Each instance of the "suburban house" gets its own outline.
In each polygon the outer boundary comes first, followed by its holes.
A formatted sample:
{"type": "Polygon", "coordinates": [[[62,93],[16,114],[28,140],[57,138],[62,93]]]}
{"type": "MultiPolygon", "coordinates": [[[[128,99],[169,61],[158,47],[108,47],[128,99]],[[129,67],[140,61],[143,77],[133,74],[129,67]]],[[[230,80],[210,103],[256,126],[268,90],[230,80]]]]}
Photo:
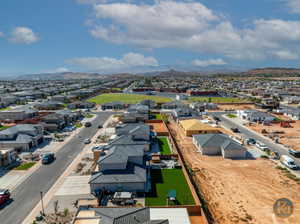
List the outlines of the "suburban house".
{"type": "Polygon", "coordinates": [[[40,125],[23,124],[19,124],[19,125],[14,126],[1,131],[0,132],[0,147],[5,148],[13,148],[19,152],[24,151],[29,151],[31,148],[36,146],[43,142],[43,127],[40,125]]]}
{"type": "Polygon", "coordinates": [[[169,222],[168,217],[173,219],[172,215],[177,214],[175,218],[182,220],[181,224],[190,224],[189,218],[187,213],[186,208],[162,208],[136,207],[137,208],[131,207],[122,208],[118,207],[101,207],[97,208],[87,207],[80,207],[76,213],[72,224],[82,224],[86,223],[97,224],[176,224],[169,222]],[[167,212],[173,209],[175,212],[167,212]]]}
{"type": "Polygon", "coordinates": [[[179,121],[179,124],[180,126],[183,130],[186,136],[190,137],[194,135],[203,134],[213,134],[220,133],[220,129],[213,127],[200,121],[196,119],[192,119],[188,120],[183,120],[179,121]]]}
{"type": "Polygon", "coordinates": [[[64,106],[64,104],[60,102],[56,101],[46,101],[46,102],[35,104],[34,107],[39,110],[55,110],[62,109],[64,106]]]}
{"type": "Polygon", "coordinates": [[[134,104],[136,105],[130,105],[130,107],[128,108],[126,113],[124,113],[121,119],[122,122],[127,123],[135,123],[140,121],[144,121],[149,119],[149,111],[150,111],[148,106],[139,104],[134,104]]]}
{"type": "Polygon", "coordinates": [[[172,114],[175,121],[176,120],[178,122],[180,120],[196,118],[200,118],[199,113],[198,113],[192,109],[187,107],[181,107],[183,108],[179,108],[172,110],[172,114]]]}
{"type": "Polygon", "coordinates": [[[59,110],[54,113],[49,114],[43,117],[42,117],[41,121],[43,126],[45,130],[52,132],[53,131],[57,131],[62,129],[66,126],[77,121],[81,117],[81,113],[78,111],[63,110],[59,110]]]}
{"type": "Polygon", "coordinates": [[[237,116],[242,119],[245,119],[252,122],[271,122],[275,120],[276,118],[276,117],[268,113],[260,111],[254,110],[238,110],[237,112],[237,116]]]}
{"type": "Polygon", "coordinates": [[[57,131],[64,128],[66,124],[65,121],[64,116],[56,113],[52,113],[45,116],[41,119],[41,123],[46,131],[51,131],[49,132],[56,131],[57,131]]]}
{"type": "Polygon", "coordinates": [[[91,192],[95,192],[104,190],[108,190],[114,192],[118,191],[135,192],[147,192],[149,187],[147,184],[148,177],[147,170],[144,159],[144,154],[145,154],[143,146],[139,145],[111,145],[105,147],[105,155],[100,157],[97,162],[98,170],[95,174],[92,175],[89,182],[91,190],[91,192]]]}
{"type": "Polygon", "coordinates": [[[94,108],[96,104],[91,102],[83,102],[79,101],[77,102],[71,103],[67,105],[68,109],[89,109],[94,108]]]}
{"type": "Polygon", "coordinates": [[[10,121],[21,121],[30,118],[34,118],[32,117],[38,116],[38,111],[27,106],[24,106],[9,110],[0,111],[0,120],[3,121],[9,120],[10,121]]]}
{"type": "Polygon", "coordinates": [[[300,109],[296,108],[284,108],[286,109],[282,109],[282,111],[284,115],[289,117],[293,120],[300,120],[300,109]]]}
{"type": "Polygon", "coordinates": [[[101,105],[101,110],[124,110],[126,108],[126,104],[122,103],[124,102],[119,102],[115,101],[117,102],[106,103],[101,105]]]}
{"type": "Polygon", "coordinates": [[[68,100],[66,96],[64,95],[56,95],[51,97],[51,101],[54,101],[64,103],[68,102],[68,100]]]}
{"type": "Polygon", "coordinates": [[[102,146],[100,150],[94,151],[94,157],[97,163],[98,170],[92,176],[89,183],[90,183],[91,191],[93,192],[101,190],[139,192],[144,192],[148,191],[150,187],[148,183],[148,173],[145,158],[146,152],[150,150],[150,126],[143,124],[127,124],[116,127],[116,138],[112,140],[106,145],[102,146]]]}
{"type": "Polygon", "coordinates": [[[238,142],[228,136],[229,135],[223,134],[201,134],[199,135],[193,135],[193,142],[194,144],[200,152],[204,155],[222,155],[224,159],[225,158],[234,159],[239,159],[246,158],[246,155],[247,149],[242,145],[238,142]]]}
{"type": "Polygon", "coordinates": [[[143,123],[133,123],[129,124],[125,124],[119,125],[115,127],[115,133],[117,136],[130,135],[134,136],[134,139],[138,140],[137,139],[146,141],[150,141],[150,126],[143,123]]]}
{"type": "Polygon", "coordinates": [[[138,104],[143,105],[145,105],[149,107],[151,109],[153,109],[157,107],[157,103],[156,102],[152,100],[146,99],[147,100],[143,100],[138,104]]]}
{"type": "Polygon", "coordinates": [[[199,102],[195,102],[190,104],[190,108],[191,108],[198,112],[204,112],[206,110],[216,110],[218,109],[218,105],[214,103],[199,102]]]}
{"type": "Polygon", "coordinates": [[[179,108],[183,108],[187,107],[186,105],[179,101],[171,101],[173,102],[169,102],[162,104],[162,109],[171,110],[173,110],[179,108]]]}

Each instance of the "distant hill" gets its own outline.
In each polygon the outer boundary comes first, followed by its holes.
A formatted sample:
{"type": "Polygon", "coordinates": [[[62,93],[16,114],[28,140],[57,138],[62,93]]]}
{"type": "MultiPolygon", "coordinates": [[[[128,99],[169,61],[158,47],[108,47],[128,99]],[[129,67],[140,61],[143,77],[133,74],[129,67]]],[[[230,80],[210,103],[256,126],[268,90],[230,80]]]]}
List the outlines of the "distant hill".
{"type": "Polygon", "coordinates": [[[259,68],[250,70],[246,72],[247,74],[254,75],[293,75],[300,74],[300,69],[294,68],[276,68],[270,67],[268,68],[259,68]]]}

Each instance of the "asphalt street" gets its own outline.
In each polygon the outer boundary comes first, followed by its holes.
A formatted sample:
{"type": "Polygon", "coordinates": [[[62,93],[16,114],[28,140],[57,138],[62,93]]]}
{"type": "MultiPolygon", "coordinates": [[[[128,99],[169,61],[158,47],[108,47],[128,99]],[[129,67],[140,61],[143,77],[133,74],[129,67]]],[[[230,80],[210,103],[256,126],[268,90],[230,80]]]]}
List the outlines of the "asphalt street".
{"type": "Polygon", "coordinates": [[[42,166],[29,177],[20,185],[12,192],[13,201],[9,204],[0,210],[0,224],[17,224],[21,223],[40,200],[40,191],[46,193],[70,164],[76,156],[80,153],[84,146],[83,140],[94,136],[98,130],[98,126],[99,124],[103,125],[106,120],[114,113],[112,112],[98,112],[96,118],[92,122],[92,127],[84,128],[73,138],[56,153],[56,160],[51,164],[42,166]]]}
{"type": "MultiPolygon", "coordinates": [[[[227,113],[223,112],[210,112],[209,115],[218,117],[221,121],[221,123],[220,124],[227,128],[237,127],[240,131],[242,133],[239,133],[245,137],[243,138],[253,138],[263,143],[271,150],[275,152],[277,152],[281,155],[287,155],[291,157],[295,160],[296,164],[300,166],[300,159],[294,157],[288,153],[287,149],[283,146],[279,144],[274,143],[272,140],[267,139],[259,134],[252,131],[240,124],[238,124],[234,122],[221,116],[227,113]]],[[[295,171],[299,173],[300,173],[300,170],[295,171]]]]}

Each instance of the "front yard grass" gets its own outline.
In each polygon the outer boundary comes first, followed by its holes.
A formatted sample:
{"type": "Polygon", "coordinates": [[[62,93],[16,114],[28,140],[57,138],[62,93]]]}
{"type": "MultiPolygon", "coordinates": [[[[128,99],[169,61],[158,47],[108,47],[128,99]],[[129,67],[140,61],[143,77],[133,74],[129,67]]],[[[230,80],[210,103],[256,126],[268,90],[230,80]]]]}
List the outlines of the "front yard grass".
{"type": "Polygon", "coordinates": [[[171,150],[169,146],[167,137],[158,137],[157,139],[158,141],[160,152],[163,155],[167,155],[171,154],[171,150]]]}
{"type": "Polygon", "coordinates": [[[172,100],[170,98],[154,96],[145,95],[135,94],[129,94],[115,93],[111,93],[109,94],[102,94],[92,98],[87,101],[92,102],[93,102],[97,104],[102,104],[111,102],[118,101],[128,104],[133,104],[138,103],[143,100],[149,99],[159,103],[164,103],[169,102],[172,100]]]}
{"type": "Polygon", "coordinates": [[[176,190],[176,205],[194,205],[195,203],[192,195],[183,173],[181,169],[151,169],[152,192],[146,194],[145,202],[146,206],[163,206],[167,205],[167,195],[170,190],[176,190]]]}
{"type": "Polygon", "coordinates": [[[238,116],[234,114],[227,114],[225,115],[229,118],[236,118],[238,116]]]}
{"type": "Polygon", "coordinates": [[[24,171],[29,169],[35,165],[37,163],[35,162],[25,162],[27,163],[22,163],[22,164],[15,168],[13,169],[16,170],[24,170],[24,171]]]}
{"type": "Polygon", "coordinates": [[[95,116],[93,114],[89,114],[89,113],[83,116],[86,118],[93,118],[95,116]]]}
{"type": "Polygon", "coordinates": [[[203,102],[220,103],[243,103],[248,102],[244,99],[229,97],[189,97],[188,100],[190,102],[203,102]]]}

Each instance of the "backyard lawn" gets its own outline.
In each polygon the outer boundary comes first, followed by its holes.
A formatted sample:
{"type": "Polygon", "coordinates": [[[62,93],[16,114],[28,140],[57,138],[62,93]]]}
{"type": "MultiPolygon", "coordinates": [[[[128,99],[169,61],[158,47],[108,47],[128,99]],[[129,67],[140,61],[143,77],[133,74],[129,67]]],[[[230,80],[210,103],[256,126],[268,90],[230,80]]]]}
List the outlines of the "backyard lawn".
{"type": "Polygon", "coordinates": [[[203,102],[220,103],[243,103],[247,102],[246,100],[237,98],[227,97],[189,97],[188,101],[191,102],[203,102]]]}
{"type": "Polygon", "coordinates": [[[146,206],[163,206],[167,205],[167,195],[170,190],[176,190],[176,195],[177,205],[194,205],[195,203],[192,195],[190,191],[187,183],[181,169],[151,169],[152,193],[147,193],[145,201],[146,206]]]}
{"type": "Polygon", "coordinates": [[[163,155],[167,155],[171,154],[171,151],[169,146],[167,137],[159,137],[158,138],[157,137],[159,146],[160,150],[160,153],[163,155]]]}
{"type": "Polygon", "coordinates": [[[129,94],[115,93],[112,93],[108,94],[102,94],[92,98],[87,101],[92,102],[93,102],[97,104],[102,104],[116,101],[120,101],[124,103],[132,104],[139,103],[140,101],[148,99],[153,100],[156,102],[161,103],[170,102],[171,100],[170,98],[154,96],[143,95],[135,94],[129,94]]]}
{"type": "Polygon", "coordinates": [[[229,118],[236,118],[238,116],[234,114],[227,114],[226,116],[229,118]]]}
{"type": "Polygon", "coordinates": [[[161,114],[151,114],[153,115],[155,120],[162,120],[162,118],[161,114]]]}
{"type": "Polygon", "coordinates": [[[34,166],[36,163],[37,162],[25,162],[27,163],[22,163],[22,164],[15,168],[13,169],[16,170],[27,170],[34,166]]]}

